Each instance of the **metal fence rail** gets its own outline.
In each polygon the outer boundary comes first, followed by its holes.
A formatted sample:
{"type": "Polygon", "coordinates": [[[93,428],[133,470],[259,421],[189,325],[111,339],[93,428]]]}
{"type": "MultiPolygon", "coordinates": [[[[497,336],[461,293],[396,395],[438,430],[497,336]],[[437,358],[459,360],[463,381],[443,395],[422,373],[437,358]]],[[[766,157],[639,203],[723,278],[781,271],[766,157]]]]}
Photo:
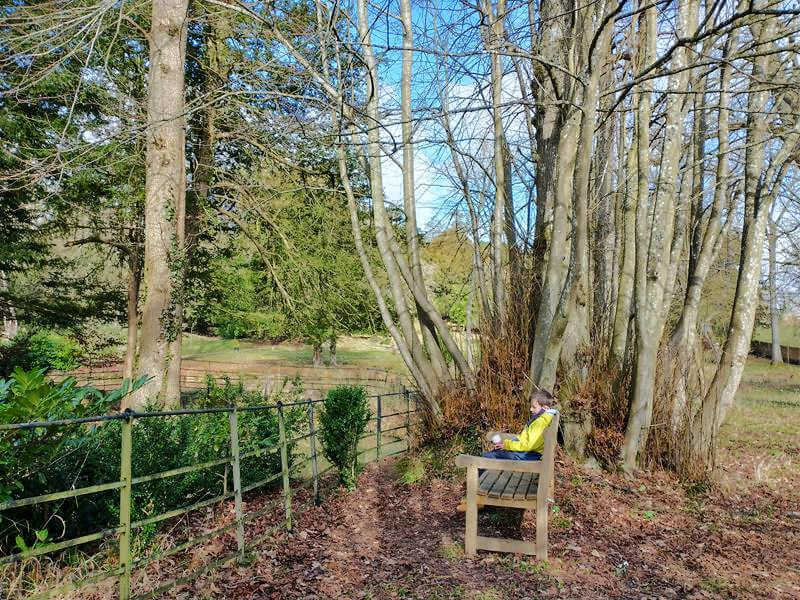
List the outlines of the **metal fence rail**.
{"type": "MultiPolygon", "coordinates": [[[[173,587],[189,581],[203,573],[235,559],[244,559],[247,551],[253,549],[279,529],[292,527],[292,493],[290,471],[289,448],[299,441],[308,440],[309,450],[305,463],[311,472],[310,478],[294,481],[301,487],[311,487],[314,502],[319,504],[319,481],[332,467],[319,471],[315,419],[316,406],[324,400],[310,400],[255,406],[146,412],[127,411],[108,415],[51,421],[10,424],[0,424],[0,431],[23,430],[121,420],[120,477],[117,481],[0,503],[0,511],[119,489],[119,526],[78,537],[0,557],[0,566],[115,536],[119,539],[118,568],[91,574],[45,591],[33,598],[49,598],[114,577],[118,579],[119,600],[131,600],[131,578],[134,570],[179,553],[235,529],[237,550],[168,582],[149,592],[132,597],[138,599],[153,598],[173,587]],[[132,434],[135,421],[142,419],[228,413],[229,455],[223,458],[140,476],[132,473],[132,434]],[[231,469],[233,489],[214,497],[137,521],[131,521],[131,497],[133,486],[146,482],[182,475],[224,464],[231,469]],[[177,546],[134,561],[131,552],[131,535],[137,529],[231,499],[234,500],[235,518],[232,522],[208,532],[190,538],[177,546]],[[277,411],[279,439],[277,445],[240,454],[238,415],[244,412],[277,411]],[[241,460],[280,452],[281,472],[242,487],[241,460]],[[281,479],[281,496],[260,509],[247,513],[243,512],[241,495],[281,479]],[[273,510],[279,504],[283,504],[283,521],[248,543],[245,536],[245,524],[273,510]],[[308,434],[287,438],[285,408],[307,406],[308,434]]],[[[375,446],[359,451],[359,457],[375,450],[375,460],[407,451],[410,445],[410,415],[418,411],[412,408],[412,393],[405,387],[401,392],[382,394],[368,397],[375,401],[374,430],[368,431],[361,439],[375,437],[375,446]],[[383,414],[384,399],[392,397],[406,404],[404,410],[383,414]],[[405,416],[403,424],[385,429],[382,422],[386,419],[405,416]],[[405,446],[387,454],[385,447],[405,441],[405,446]],[[387,434],[404,429],[405,436],[387,434]]]]}

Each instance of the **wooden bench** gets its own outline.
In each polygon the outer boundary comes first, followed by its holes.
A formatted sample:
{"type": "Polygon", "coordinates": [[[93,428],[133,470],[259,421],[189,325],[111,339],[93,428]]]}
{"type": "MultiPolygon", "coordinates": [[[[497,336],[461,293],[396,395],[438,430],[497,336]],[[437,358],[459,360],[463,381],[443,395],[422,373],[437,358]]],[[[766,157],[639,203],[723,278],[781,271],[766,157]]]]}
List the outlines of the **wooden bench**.
{"type": "MultiPolygon", "coordinates": [[[[541,560],[547,559],[548,532],[547,499],[552,496],[555,452],[559,419],[557,412],[544,435],[545,442],[542,459],[538,461],[492,459],[461,454],[456,459],[456,465],[467,468],[465,554],[473,557],[478,549],[501,552],[510,552],[534,555],[541,560]],[[536,510],[536,543],[511,539],[486,537],[477,535],[477,514],[478,504],[536,510]],[[478,477],[478,469],[487,469],[482,475],[478,477]]],[[[490,439],[496,434],[490,431],[486,439],[490,439]]],[[[505,440],[511,434],[500,434],[505,440]]]]}

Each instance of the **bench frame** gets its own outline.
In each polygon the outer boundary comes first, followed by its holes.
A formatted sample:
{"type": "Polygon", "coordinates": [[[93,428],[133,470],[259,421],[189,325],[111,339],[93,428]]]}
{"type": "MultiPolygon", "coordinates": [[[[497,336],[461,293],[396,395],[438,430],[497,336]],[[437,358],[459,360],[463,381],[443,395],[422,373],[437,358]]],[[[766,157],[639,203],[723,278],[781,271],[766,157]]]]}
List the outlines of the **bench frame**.
{"type": "MultiPolygon", "coordinates": [[[[535,461],[492,459],[461,454],[456,459],[456,465],[467,469],[466,478],[467,489],[466,508],[465,555],[472,558],[478,549],[500,552],[507,552],[534,555],[540,560],[546,560],[548,551],[548,497],[552,496],[554,476],[554,458],[560,414],[556,413],[544,434],[544,448],[541,460],[535,461]],[[504,507],[536,510],[536,543],[513,539],[485,537],[477,535],[477,514],[479,497],[481,504],[504,507]],[[478,475],[478,468],[487,470],[508,471],[515,473],[538,473],[536,497],[524,499],[495,498],[485,494],[479,494],[478,475]]],[[[497,433],[489,432],[486,438],[490,440],[497,433]]],[[[504,440],[513,436],[501,433],[504,440]]]]}

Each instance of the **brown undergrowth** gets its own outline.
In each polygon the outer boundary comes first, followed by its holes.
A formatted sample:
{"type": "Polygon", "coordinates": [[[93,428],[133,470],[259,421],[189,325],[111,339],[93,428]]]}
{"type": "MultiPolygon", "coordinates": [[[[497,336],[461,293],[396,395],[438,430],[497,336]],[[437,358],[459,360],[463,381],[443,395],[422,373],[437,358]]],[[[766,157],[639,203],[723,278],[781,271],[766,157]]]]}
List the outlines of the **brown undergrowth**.
{"type": "MultiPolygon", "coordinates": [[[[562,365],[559,379],[561,383],[557,392],[562,409],[562,421],[580,423],[583,431],[577,435],[586,435],[585,448],[586,453],[597,458],[604,466],[610,467],[616,463],[623,440],[628,409],[626,392],[629,388],[631,374],[629,370],[619,366],[613,359],[606,344],[596,344],[584,348],[573,363],[567,366],[562,365]]],[[[564,440],[569,448],[581,444],[576,440],[564,440]]]]}
{"type": "MultiPolygon", "coordinates": [[[[529,353],[524,338],[512,330],[498,337],[488,333],[481,336],[481,347],[480,362],[476,377],[476,390],[469,390],[460,382],[442,392],[440,400],[444,421],[451,430],[457,431],[473,427],[500,430],[519,430],[528,418],[528,402],[526,393],[528,388],[527,377],[529,361],[529,353]]],[[[435,437],[440,437],[442,432],[436,432],[435,437]]]]}

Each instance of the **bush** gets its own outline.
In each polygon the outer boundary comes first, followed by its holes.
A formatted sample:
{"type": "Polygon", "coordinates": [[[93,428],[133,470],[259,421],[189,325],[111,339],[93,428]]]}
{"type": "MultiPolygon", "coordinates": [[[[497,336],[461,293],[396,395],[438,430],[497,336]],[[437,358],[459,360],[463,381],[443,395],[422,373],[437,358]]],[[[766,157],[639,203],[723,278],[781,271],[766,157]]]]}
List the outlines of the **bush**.
{"type": "Polygon", "coordinates": [[[67,371],[77,368],[83,358],[83,354],[78,343],[71,338],[53,331],[43,330],[23,331],[0,347],[0,376],[6,377],[10,376],[16,366],[26,371],[34,369],[43,369],[47,371],[52,369],[67,371]]]}
{"type": "MultiPolygon", "coordinates": [[[[81,477],[88,449],[97,445],[97,428],[78,424],[47,428],[0,431],[0,501],[39,495],[108,481],[95,480],[86,483],[86,477],[81,477]]],[[[8,380],[0,379],[0,423],[18,423],[75,418],[104,413],[125,395],[142,384],[144,378],[105,395],[92,387],[78,387],[74,379],[69,378],[57,385],[46,380],[43,368],[26,372],[18,366],[8,380]]],[[[19,535],[25,540],[36,539],[32,534],[50,520],[54,510],[61,517],[62,507],[69,517],[66,521],[55,519],[51,521],[63,526],[60,537],[84,523],[96,520],[92,510],[92,496],[85,496],[78,502],[47,503],[5,511],[0,519],[0,545],[6,549],[9,542],[19,535]]]]}
{"type": "Polygon", "coordinates": [[[358,442],[364,432],[371,415],[367,402],[365,388],[358,386],[341,386],[330,390],[325,398],[320,416],[320,438],[325,456],[337,469],[341,482],[350,490],[354,489],[359,470],[358,453],[358,442]]]}
{"type": "MultiPolygon", "coordinates": [[[[89,427],[80,425],[57,428],[16,432],[14,440],[3,431],[0,436],[0,499],[21,498],[116,481],[120,474],[121,421],[114,421],[89,427]]],[[[132,429],[132,473],[136,477],[223,458],[229,455],[229,426],[227,413],[138,418],[132,429]]],[[[18,534],[26,544],[36,539],[36,532],[50,528],[48,535],[57,542],[117,525],[119,492],[115,490],[81,497],[76,501],[48,503],[4,511],[0,525],[0,555],[8,553],[18,534]]],[[[18,400],[24,390],[47,399],[56,394],[58,400],[40,402],[37,410],[21,413],[19,407],[28,406],[24,401],[2,402],[9,394],[10,384],[0,379],[0,422],[18,422],[101,414],[119,400],[119,391],[105,396],[90,388],[76,388],[73,380],[58,387],[45,383],[42,370],[19,377],[14,398],[18,400]]],[[[131,519],[136,521],[222,494],[224,489],[232,490],[232,474],[225,464],[184,474],[133,485],[131,519]]],[[[226,380],[221,386],[209,378],[205,390],[193,400],[191,407],[204,408],[273,404],[279,399],[288,402],[297,400],[303,389],[299,387],[269,398],[226,380]]],[[[278,415],[275,409],[240,412],[238,420],[241,454],[262,448],[275,448],[278,443],[278,415]]],[[[242,486],[262,481],[281,472],[280,452],[273,452],[244,459],[241,464],[242,486]]],[[[306,422],[303,406],[283,410],[289,439],[301,435],[306,422]]],[[[294,443],[289,443],[290,471],[299,463],[294,443]]],[[[140,530],[140,540],[146,542],[157,529],[153,526],[140,530]]]]}
{"type": "Polygon", "coordinates": [[[275,311],[263,312],[247,312],[243,311],[224,315],[223,318],[213,320],[219,336],[228,339],[235,339],[246,338],[277,341],[285,338],[287,334],[287,318],[283,313],[275,311]]]}

